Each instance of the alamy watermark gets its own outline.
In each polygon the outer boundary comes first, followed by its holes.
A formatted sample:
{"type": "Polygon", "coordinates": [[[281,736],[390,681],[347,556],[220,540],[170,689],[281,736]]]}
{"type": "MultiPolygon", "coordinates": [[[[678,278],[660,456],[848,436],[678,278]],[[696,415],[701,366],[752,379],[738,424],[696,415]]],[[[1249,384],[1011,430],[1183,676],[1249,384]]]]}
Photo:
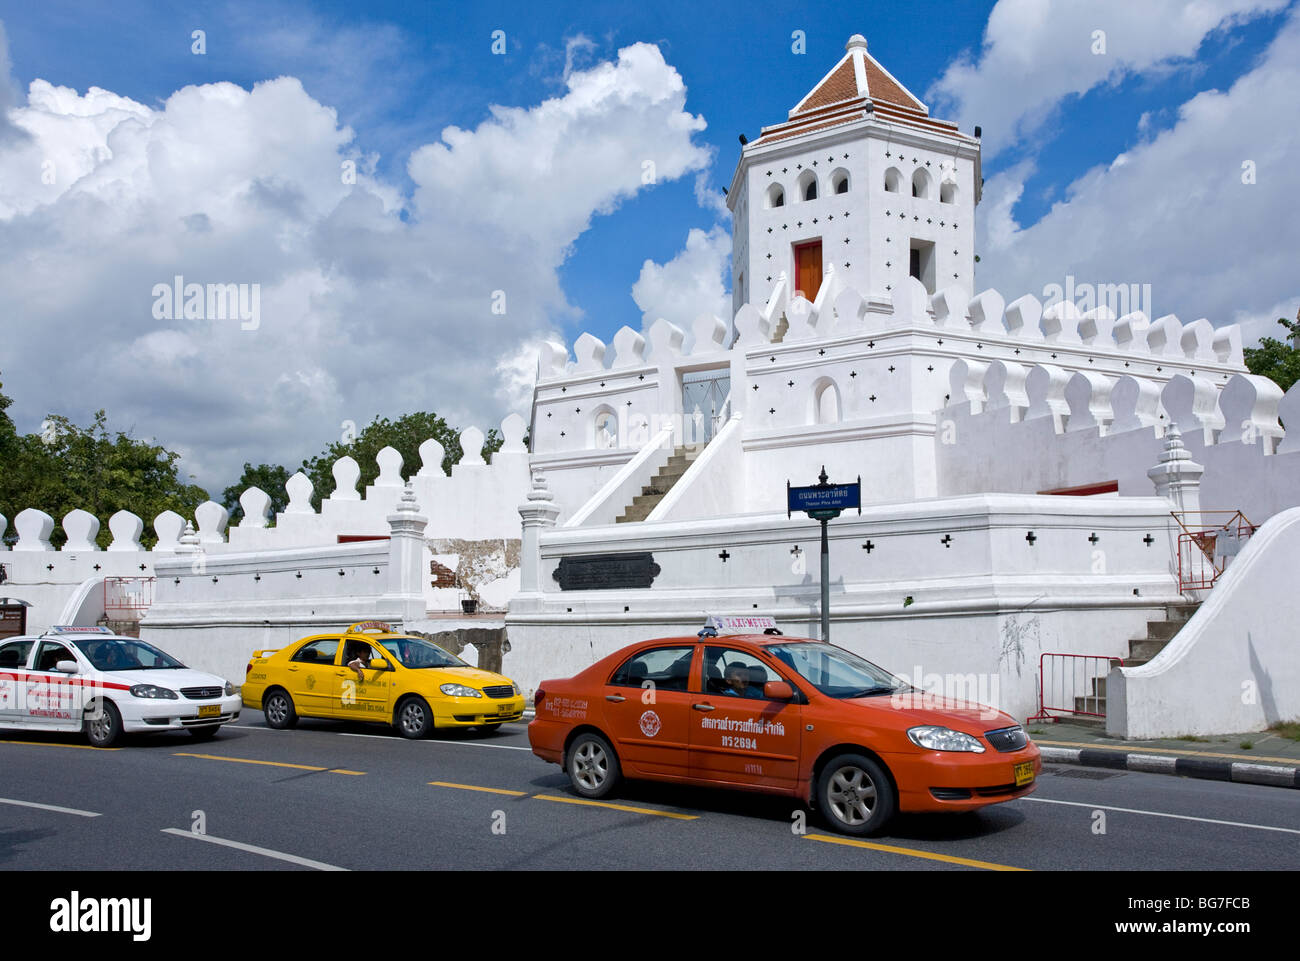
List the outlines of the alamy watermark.
{"type": "Polygon", "coordinates": [[[1042,295],[1044,310],[1064,301],[1073,302],[1081,314],[1103,305],[1108,307],[1116,318],[1120,318],[1132,312],[1141,310],[1149,318],[1156,317],[1152,301],[1152,285],[1135,283],[1078,283],[1073,275],[1066,275],[1065,284],[1050,283],[1044,286],[1042,295]]]}
{"type": "Polygon", "coordinates": [[[182,275],[176,275],[171,284],[159,283],[154,285],[151,292],[154,299],[151,316],[159,320],[219,320],[238,319],[242,330],[257,330],[260,326],[260,283],[210,283],[206,284],[186,283],[182,275]]]}

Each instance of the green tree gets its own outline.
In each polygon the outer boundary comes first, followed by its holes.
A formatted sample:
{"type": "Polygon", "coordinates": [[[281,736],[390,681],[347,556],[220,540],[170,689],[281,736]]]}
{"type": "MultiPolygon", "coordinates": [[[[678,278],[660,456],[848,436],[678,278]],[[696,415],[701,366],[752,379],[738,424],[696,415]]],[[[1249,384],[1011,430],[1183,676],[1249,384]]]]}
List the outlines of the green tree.
{"type": "MultiPolygon", "coordinates": [[[[98,411],[91,426],[81,428],[62,415],[47,415],[39,433],[19,434],[7,413],[11,399],[0,392],[0,512],[10,520],[27,507],[40,509],[55,519],[56,525],[51,540],[57,548],[66,538],[58,523],[68,512],[79,508],[93,514],[102,522],[97,541],[104,548],[112,539],[106,520],[123,508],[141,517],[146,524],[142,541],[147,548],[156,542],[151,520],[167,509],[189,516],[209,496],[203,488],[185,483],[178,474],[179,455],[159,445],[139,440],[123,432],[109,432],[105,411],[98,411]]],[[[11,525],[5,536],[10,543],[17,539],[11,525]]]]}
{"type": "MultiPolygon", "coordinates": [[[[344,456],[350,456],[357,461],[360,469],[359,489],[374,482],[380,472],[375,457],[386,445],[395,448],[403,456],[403,474],[409,477],[419,469],[421,460],[418,450],[423,441],[433,438],[444,447],[443,469],[449,472],[462,455],[458,429],[452,427],[440,416],[430,412],[415,412],[393,421],[378,416],[349,442],[335,441],[315,457],[304,461],[301,468],[314,485],[312,503],[318,510],[322,498],[333,492],[335,485],[332,470],[335,461],[344,456]]],[[[486,460],[502,446],[503,439],[494,427],[487,432],[481,453],[486,460]]]]}
{"type": "Polygon", "coordinates": [[[288,468],[278,465],[260,464],[255,467],[246,461],[241,478],[235,484],[223,490],[222,503],[231,514],[232,524],[243,511],[238,498],[250,487],[257,487],[269,495],[271,503],[272,525],[276,514],[285,510],[288,503],[288,496],[285,485],[292,473],[288,468]]]}
{"type": "Polygon", "coordinates": [[[1253,374],[1269,377],[1286,392],[1300,377],[1300,349],[1296,345],[1296,338],[1300,338],[1300,312],[1294,322],[1279,317],[1278,322],[1288,331],[1288,339],[1284,341],[1269,337],[1262,338],[1258,347],[1244,349],[1244,360],[1249,371],[1253,374]]]}

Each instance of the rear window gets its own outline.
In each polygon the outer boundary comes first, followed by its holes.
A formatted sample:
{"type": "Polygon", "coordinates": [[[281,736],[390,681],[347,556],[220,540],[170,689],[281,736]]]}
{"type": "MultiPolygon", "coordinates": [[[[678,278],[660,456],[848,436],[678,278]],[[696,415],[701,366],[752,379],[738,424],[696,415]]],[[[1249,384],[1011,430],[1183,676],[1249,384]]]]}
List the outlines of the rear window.
{"type": "Polygon", "coordinates": [[[660,690],[673,690],[686,691],[695,646],[672,646],[641,651],[628,658],[615,673],[609,683],[616,686],[637,687],[653,687],[660,690]]]}

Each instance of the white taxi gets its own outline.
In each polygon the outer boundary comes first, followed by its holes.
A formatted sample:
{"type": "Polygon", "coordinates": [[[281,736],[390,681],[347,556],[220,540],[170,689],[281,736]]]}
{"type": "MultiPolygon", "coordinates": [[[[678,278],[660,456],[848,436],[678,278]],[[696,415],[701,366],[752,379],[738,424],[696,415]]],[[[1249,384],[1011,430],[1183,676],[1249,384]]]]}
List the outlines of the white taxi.
{"type": "Polygon", "coordinates": [[[241,695],[229,681],[212,674],[192,670],[159,649],[134,637],[116,635],[106,627],[55,626],[43,635],[11,638],[0,642],[0,727],[65,732],[83,731],[92,745],[107,748],[124,733],[188,730],[197,740],[211,738],[223,724],[239,718],[241,695]]]}

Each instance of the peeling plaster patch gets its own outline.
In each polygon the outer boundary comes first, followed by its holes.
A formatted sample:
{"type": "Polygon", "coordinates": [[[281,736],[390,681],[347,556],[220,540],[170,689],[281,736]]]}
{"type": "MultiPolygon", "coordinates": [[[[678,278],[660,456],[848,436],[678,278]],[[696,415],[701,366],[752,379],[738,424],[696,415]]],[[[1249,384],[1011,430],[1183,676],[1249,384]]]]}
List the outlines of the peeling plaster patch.
{"type": "Polygon", "coordinates": [[[480,596],[480,588],[499,580],[519,568],[521,543],[519,539],[499,539],[473,540],[452,538],[448,539],[427,539],[426,543],[432,554],[444,556],[453,555],[458,558],[455,573],[459,583],[473,600],[479,603],[479,610],[487,609],[480,596]]]}
{"type": "Polygon", "coordinates": [[[1039,615],[1034,615],[1021,622],[1020,615],[1012,615],[1005,619],[1002,626],[999,662],[1004,665],[1009,661],[1013,664],[1017,677],[1021,676],[1025,658],[1026,641],[1032,640],[1034,647],[1041,647],[1039,615]]]}

